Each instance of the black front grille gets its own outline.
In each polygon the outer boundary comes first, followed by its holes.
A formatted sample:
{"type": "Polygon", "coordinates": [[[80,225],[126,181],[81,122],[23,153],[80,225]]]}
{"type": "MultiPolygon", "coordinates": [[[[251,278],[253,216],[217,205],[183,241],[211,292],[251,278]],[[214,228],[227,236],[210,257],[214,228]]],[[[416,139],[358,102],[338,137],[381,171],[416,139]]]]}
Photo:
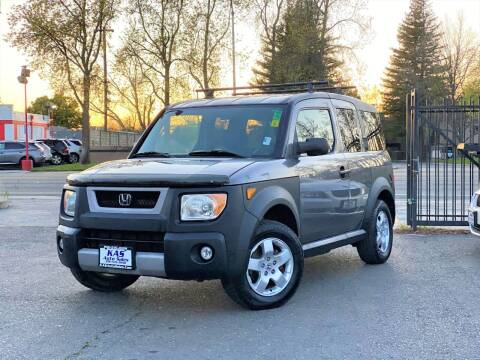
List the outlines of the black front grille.
{"type": "Polygon", "coordinates": [[[161,193],[157,191],[109,191],[99,190],[95,191],[97,202],[100,207],[113,208],[121,208],[144,209],[150,209],[154,208],[161,193]]]}
{"type": "Polygon", "coordinates": [[[84,229],[82,233],[83,243],[83,247],[97,249],[101,246],[105,245],[122,246],[128,247],[134,249],[135,251],[154,252],[164,252],[164,234],[159,232],[131,231],[119,231],[90,229],[84,229]]]}

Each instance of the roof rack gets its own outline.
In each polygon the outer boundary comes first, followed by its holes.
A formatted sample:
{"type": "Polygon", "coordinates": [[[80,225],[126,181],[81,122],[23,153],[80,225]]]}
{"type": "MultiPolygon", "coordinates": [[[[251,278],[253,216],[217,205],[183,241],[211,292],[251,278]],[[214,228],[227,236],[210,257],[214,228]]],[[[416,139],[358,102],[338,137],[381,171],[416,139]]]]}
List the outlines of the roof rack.
{"type": "Polygon", "coordinates": [[[248,95],[271,94],[296,93],[321,91],[325,91],[342,93],[346,90],[352,90],[357,88],[354,86],[343,86],[339,87],[331,86],[328,81],[317,81],[313,82],[306,82],[284,83],[257,85],[234,87],[211,88],[207,89],[196,89],[197,97],[199,93],[204,93],[206,98],[214,98],[215,92],[228,91],[232,91],[234,95],[248,95]]]}

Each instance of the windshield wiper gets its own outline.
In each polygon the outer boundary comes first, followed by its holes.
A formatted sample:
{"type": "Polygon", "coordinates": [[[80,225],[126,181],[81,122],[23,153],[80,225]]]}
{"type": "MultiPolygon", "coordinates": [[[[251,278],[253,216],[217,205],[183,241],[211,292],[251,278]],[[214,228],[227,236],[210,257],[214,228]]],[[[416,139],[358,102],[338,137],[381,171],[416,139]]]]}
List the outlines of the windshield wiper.
{"type": "Polygon", "coordinates": [[[166,153],[151,151],[147,151],[149,152],[143,152],[134,154],[132,157],[132,158],[151,157],[158,157],[167,158],[172,156],[168,153],[166,153]]]}
{"type": "Polygon", "coordinates": [[[234,157],[241,158],[245,157],[241,155],[236,153],[225,150],[219,149],[215,149],[211,150],[199,150],[193,151],[188,154],[190,156],[214,156],[229,157],[234,157]]]}

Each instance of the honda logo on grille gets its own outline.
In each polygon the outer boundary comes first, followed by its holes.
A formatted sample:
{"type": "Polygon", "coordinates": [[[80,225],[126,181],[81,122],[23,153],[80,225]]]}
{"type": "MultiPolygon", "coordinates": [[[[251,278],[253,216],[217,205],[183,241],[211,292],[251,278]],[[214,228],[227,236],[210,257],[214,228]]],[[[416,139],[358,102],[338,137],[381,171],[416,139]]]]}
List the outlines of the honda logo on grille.
{"type": "Polygon", "coordinates": [[[120,195],[119,193],[118,201],[119,205],[123,207],[127,207],[131,206],[132,200],[132,195],[128,193],[121,193],[120,195]]]}

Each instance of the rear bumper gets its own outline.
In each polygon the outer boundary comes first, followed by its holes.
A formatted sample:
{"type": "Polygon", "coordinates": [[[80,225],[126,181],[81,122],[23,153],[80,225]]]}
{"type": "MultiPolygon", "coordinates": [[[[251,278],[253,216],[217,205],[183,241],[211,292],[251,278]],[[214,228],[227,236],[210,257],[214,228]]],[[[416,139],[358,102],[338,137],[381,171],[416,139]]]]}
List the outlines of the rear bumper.
{"type": "Polygon", "coordinates": [[[57,252],[62,264],[70,268],[79,268],[85,271],[120,273],[135,275],[171,278],[188,280],[195,279],[199,280],[221,278],[225,276],[227,271],[227,254],[224,236],[220,233],[164,233],[164,252],[155,252],[135,251],[135,266],[134,270],[108,269],[99,266],[99,248],[86,247],[82,229],[68,227],[61,225],[57,229],[57,252]],[[203,261],[199,255],[200,248],[206,245],[210,246],[215,254],[211,261],[203,261]],[[58,246],[61,238],[63,243],[63,250],[58,246]]]}

